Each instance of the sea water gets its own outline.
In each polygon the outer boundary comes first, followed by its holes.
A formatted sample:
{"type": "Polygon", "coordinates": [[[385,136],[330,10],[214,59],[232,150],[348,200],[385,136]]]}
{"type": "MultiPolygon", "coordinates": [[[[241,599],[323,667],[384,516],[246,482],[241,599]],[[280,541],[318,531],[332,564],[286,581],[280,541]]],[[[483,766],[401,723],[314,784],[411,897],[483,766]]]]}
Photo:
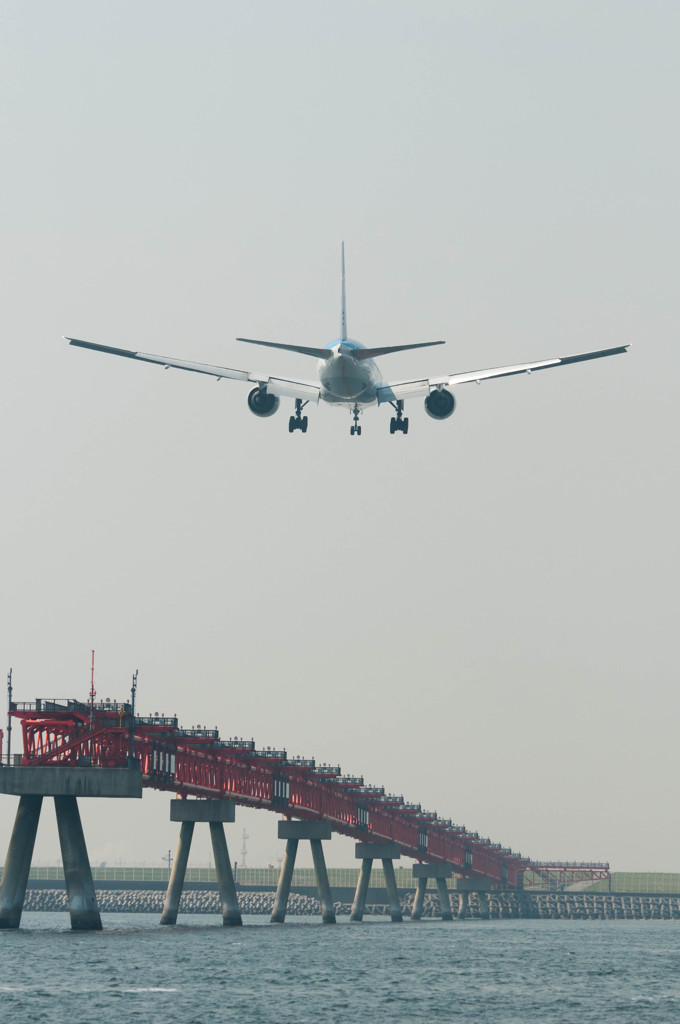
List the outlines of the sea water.
{"type": "Polygon", "coordinates": [[[72,933],[67,914],[24,913],[21,930],[0,932],[0,1021],[4,1024],[83,1024],[138,1021],[185,1024],[231,1021],[241,1024],[335,1022],[340,1024],[426,1021],[495,1024],[572,1024],[680,1021],[680,925],[672,922],[638,921],[543,921],[529,920],[393,923],[380,918],[353,925],[341,918],[336,926],[322,926],[315,918],[294,919],[282,926],[271,926],[265,917],[246,917],[242,928],[224,928],[219,917],[180,916],[176,927],[159,927],[157,915],[106,914],[102,933],[72,933]]]}

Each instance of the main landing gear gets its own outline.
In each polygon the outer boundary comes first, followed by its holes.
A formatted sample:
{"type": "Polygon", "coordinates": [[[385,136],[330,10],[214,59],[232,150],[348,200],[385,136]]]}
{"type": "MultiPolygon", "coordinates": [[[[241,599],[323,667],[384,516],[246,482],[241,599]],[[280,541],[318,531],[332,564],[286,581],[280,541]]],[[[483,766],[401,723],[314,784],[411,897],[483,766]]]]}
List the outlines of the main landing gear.
{"type": "Polygon", "coordinates": [[[390,421],[390,434],[392,435],[396,432],[400,431],[404,434],[408,434],[408,428],[409,422],[408,417],[403,416],[404,403],[402,399],[390,403],[396,411],[396,417],[392,417],[390,421]]]}
{"type": "Polygon", "coordinates": [[[358,435],[356,436],[361,436],[362,429],[358,422],[359,418],[360,411],[359,406],[355,404],[352,409],[353,423],[350,429],[351,436],[358,435]]]}
{"type": "Polygon", "coordinates": [[[308,402],[304,402],[300,399],[295,399],[295,415],[290,417],[289,422],[289,433],[299,430],[304,433],[306,433],[308,424],[308,416],[301,416],[301,411],[308,402]]]}

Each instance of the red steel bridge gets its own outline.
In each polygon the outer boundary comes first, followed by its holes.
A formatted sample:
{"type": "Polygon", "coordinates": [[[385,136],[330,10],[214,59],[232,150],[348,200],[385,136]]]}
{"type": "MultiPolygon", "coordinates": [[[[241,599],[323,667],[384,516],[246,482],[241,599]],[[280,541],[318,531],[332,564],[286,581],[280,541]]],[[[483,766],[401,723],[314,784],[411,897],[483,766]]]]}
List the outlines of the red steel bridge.
{"type": "Polygon", "coordinates": [[[253,740],[221,739],[217,729],[181,728],[176,717],[134,717],[129,703],[83,703],[73,699],[40,699],[30,703],[11,703],[10,715],[20,722],[23,735],[23,765],[122,767],[140,764],[143,786],[175,793],[179,797],[224,798],[243,805],[275,811],[287,818],[329,822],[333,830],[362,842],[397,843],[405,856],[429,863],[450,865],[457,875],[489,879],[497,886],[520,887],[526,879],[571,881],[608,878],[609,864],[539,864],[421,807],[366,783],[361,776],[342,775],[340,767],[317,764],[314,759],[290,758],[285,750],[257,749],[253,740]]]}

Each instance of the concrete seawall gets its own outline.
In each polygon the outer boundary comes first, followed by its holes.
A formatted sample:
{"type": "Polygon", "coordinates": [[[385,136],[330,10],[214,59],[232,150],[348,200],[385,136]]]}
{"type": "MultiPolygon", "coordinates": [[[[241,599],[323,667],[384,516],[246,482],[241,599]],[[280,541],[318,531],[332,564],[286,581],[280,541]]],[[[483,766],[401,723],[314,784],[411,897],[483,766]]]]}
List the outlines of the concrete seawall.
{"type": "MultiPolygon", "coordinates": [[[[552,893],[490,892],[489,897],[489,918],[496,919],[602,920],[607,919],[648,920],[680,920],[680,894],[552,893]]],[[[101,912],[133,912],[162,913],[165,892],[158,889],[116,889],[97,889],[97,901],[101,912]]],[[[65,889],[40,887],[27,890],[24,910],[29,911],[68,911],[65,889]]],[[[184,889],[179,913],[220,914],[218,894],[214,888],[206,889],[184,889]]],[[[271,914],[275,894],[269,891],[243,891],[238,894],[242,914],[271,914]]],[[[294,916],[315,916],[319,914],[318,899],[308,894],[291,893],[287,914],[294,916]]],[[[439,917],[438,895],[427,893],[422,918],[439,917]]],[[[467,920],[480,919],[480,909],[477,895],[470,893],[467,920]]],[[[366,914],[390,916],[389,905],[380,903],[367,904],[366,914]]],[[[399,894],[404,915],[409,916],[413,904],[414,892],[399,894]]],[[[335,902],[335,913],[341,915],[350,915],[350,902],[335,902]]]]}

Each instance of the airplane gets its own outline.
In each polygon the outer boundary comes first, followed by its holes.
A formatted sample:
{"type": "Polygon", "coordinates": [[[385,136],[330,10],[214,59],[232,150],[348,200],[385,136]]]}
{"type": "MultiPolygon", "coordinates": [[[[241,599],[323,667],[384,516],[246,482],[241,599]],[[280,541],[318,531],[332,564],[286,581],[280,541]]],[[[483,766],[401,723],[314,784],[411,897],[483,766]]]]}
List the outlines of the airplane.
{"type": "Polygon", "coordinates": [[[423,397],[426,413],[436,420],[444,420],[453,415],[457,400],[450,388],[461,384],[514,375],[625,353],[630,344],[577,354],[499,367],[393,382],[384,382],[374,360],[387,354],[445,344],[442,340],[391,346],[367,347],[347,337],[344,242],[341,258],[342,281],[340,337],[324,347],[315,347],[244,338],[237,341],[304,354],[318,359],[318,381],[276,377],[266,374],[171,358],[65,337],[71,345],[172,368],[210,375],[218,379],[239,380],[255,384],[247,399],[250,411],[259,417],[269,417],[278,410],[281,398],[294,398],[294,413],[289,420],[289,432],[307,432],[308,416],[301,413],[308,404],[326,403],[349,408],[353,422],[349,432],[353,436],[361,436],[360,413],[369,406],[388,404],[396,411],[390,422],[390,434],[408,433],[409,419],[404,416],[404,404],[407,399],[423,397]]]}

